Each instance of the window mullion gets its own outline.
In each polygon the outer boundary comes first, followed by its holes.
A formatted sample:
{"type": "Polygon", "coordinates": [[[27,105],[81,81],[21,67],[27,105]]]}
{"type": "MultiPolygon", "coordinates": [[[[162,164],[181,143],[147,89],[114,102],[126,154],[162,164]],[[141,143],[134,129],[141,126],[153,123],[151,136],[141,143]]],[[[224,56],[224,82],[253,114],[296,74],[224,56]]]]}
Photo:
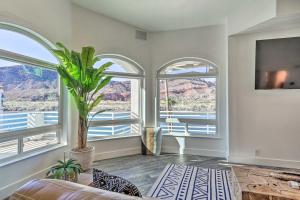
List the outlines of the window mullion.
{"type": "Polygon", "coordinates": [[[23,152],[24,145],[23,141],[23,137],[19,137],[21,138],[18,138],[18,154],[22,154],[23,152]]]}
{"type": "Polygon", "coordinates": [[[0,134],[0,142],[10,141],[16,139],[18,139],[24,137],[28,137],[36,135],[38,135],[49,132],[58,130],[60,126],[58,125],[48,125],[50,126],[45,126],[41,127],[33,128],[17,131],[5,132],[0,134]]]}
{"type": "Polygon", "coordinates": [[[51,49],[55,48],[55,46],[38,34],[26,28],[4,23],[0,23],[1,34],[7,35],[12,40],[0,47],[0,60],[2,60],[1,70],[4,74],[4,81],[1,85],[1,103],[7,107],[1,114],[0,119],[1,128],[0,141],[0,148],[2,153],[0,155],[0,167],[3,162],[25,156],[31,155],[31,153],[40,151],[41,149],[45,150],[62,142],[62,119],[63,101],[62,92],[57,91],[59,87],[63,91],[60,83],[56,82],[59,77],[56,71],[56,66],[59,62],[57,58],[53,53],[51,49]]]}
{"type": "Polygon", "coordinates": [[[217,94],[219,73],[216,65],[208,60],[194,57],[186,57],[173,60],[165,64],[157,70],[156,75],[156,126],[160,126],[164,129],[162,130],[170,133],[169,127],[176,127],[171,132],[177,132],[177,134],[183,136],[208,135],[212,135],[217,133],[218,121],[218,99],[217,94]],[[167,122],[168,114],[164,110],[168,111],[169,114],[173,109],[169,108],[169,98],[173,98],[173,94],[180,102],[184,102],[174,108],[175,112],[171,114],[171,122],[167,122]],[[207,88],[202,91],[197,95],[187,93],[187,97],[178,97],[178,95],[190,90],[189,87],[193,88],[202,88],[199,82],[205,82],[207,88]],[[166,100],[160,98],[161,86],[162,82],[167,80],[173,83],[169,86],[165,86],[164,94],[167,95],[166,100]],[[175,87],[176,83],[181,85],[177,94],[175,88],[174,93],[168,92],[166,88],[171,87],[175,87]],[[203,99],[204,109],[202,109],[202,105],[194,105],[196,99],[203,99]],[[201,117],[202,112],[203,112],[212,116],[201,117]],[[194,114],[186,114],[190,109],[194,114]],[[165,109],[161,109],[161,104],[167,108],[165,109]],[[183,86],[185,84],[191,84],[192,86],[188,85],[187,87],[183,86]],[[185,104],[192,102],[189,106],[185,104]],[[212,84],[208,85],[210,81],[212,84]],[[160,101],[166,101],[164,103],[160,101]]]}
{"type": "Polygon", "coordinates": [[[104,120],[92,121],[91,120],[90,127],[107,126],[121,125],[125,125],[134,124],[140,123],[140,119],[123,119],[121,120],[104,120]]]}
{"type": "Polygon", "coordinates": [[[12,52],[1,49],[0,50],[0,58],[10,61],[19,62],[17,63],[27,64],[39,67],[42,67],[50,69],[56,69],[56,65],[48,62],[33,58],[19,54],[12,52]]]}
{"type": "Polygon", "coordinates": [[[144,75],[140,74],[127,73],[121,72],[106,72],[103,74],[110,76],[121,78],[125,78],[138,79],[144,78],[144,75]]]}
{"type": "Polygon", "coordinates": [[[217,73],[209,73],[203,74],[191,73],[187,73],[185,74],[158,74],[158,79],[162,80],[167,79],[172,79],[177,78],[175,79],[186,78],[215,78],[217,75],[217,73]]]}
{"type": "MultiPolygon", "coordinates": [[[[125,135],[130,134],[130,135],[138,129],[141,130],[142,114],[141,110],[142,98],[142,92],[144,88],[143,82],[145,77],[144,75],[144,71],[140,65],[134,61],[121,55],[109,54],[98,55],[99,60],[99,64],[103,64],[106,62],[111,62],[112,64],[111,68],[110,68],[104,72],[105,75],[113,77],[112,82],[115,82],[110,85],[111,89],[110,93],[114,93],[117,95],[110,97],[108,97],[107,101],[113,101],[108,103],[107,108],[117,105],[117,109],[113,109],[112,115],[110,112],[106,112],[99,116],[94,118],[94,120],[90,123],[90,127],[94,127],[89,130],[89,138],[111,136],[120,137],[118,136],[125,135]],[[120,89],[117,87],[122,87],[122,94],[124,89],[124,93],[122,97],[118,94],[120,89]],[[140,125],[136,128],[136,124],[140,125]]],[[[103,90],[105,96],[107,91],[103,90]]],[[[97,68],[97,63],[95,65],[97,68]]]]}

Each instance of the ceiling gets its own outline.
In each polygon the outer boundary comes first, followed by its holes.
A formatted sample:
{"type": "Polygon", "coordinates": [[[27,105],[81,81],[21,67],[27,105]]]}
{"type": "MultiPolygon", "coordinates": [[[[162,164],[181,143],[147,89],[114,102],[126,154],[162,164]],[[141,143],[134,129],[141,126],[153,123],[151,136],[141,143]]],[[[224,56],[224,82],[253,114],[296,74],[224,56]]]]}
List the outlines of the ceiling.
{"type": "Polygon", "coordinates": [[[272,31],[276,31],[283,30],[300,28],[300,14],[295,14],[291,15],[285,15],[276,17],[261,23],[250,28],[240,33],[245,33],[245,34],[261,32],[272,31]]]}
{"type": "Polygon", "coordinates": [[[147,31],[161,31],[174,30],[197,27],[212,25],[222,24],[226,21],[226,16],[235,9],[238,9],[240,5],[250,0],[73,0],[74,3],[104,15],[124,22],[147,31]]]}

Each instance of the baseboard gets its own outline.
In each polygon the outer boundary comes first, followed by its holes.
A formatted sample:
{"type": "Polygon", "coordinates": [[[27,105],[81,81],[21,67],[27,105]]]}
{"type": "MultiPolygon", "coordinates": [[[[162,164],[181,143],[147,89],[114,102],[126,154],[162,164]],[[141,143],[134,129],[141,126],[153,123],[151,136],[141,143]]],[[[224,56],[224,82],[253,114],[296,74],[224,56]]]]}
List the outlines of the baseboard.
{"type": "Polygon", "coordinates": [[[125,156],[141,154],[141,148],[124,148],[126,149],[121,149],[113,151],[104,152],[100,153],[96,153],[95,156],[95,160],[102,160],[107,159],[120,157],[125,156]]]}
{"type": "Polygon", "coordinates": [[[5,186],[5,187],[0,188],[0,199],[4,199],[8,197],[15,191],[27,182],[34,179],[38,179],[45,178],[45,176],[48,171],[52,166],[51,166],[47,168],[46,168],[35,173],[30,175],[30,176],[23,178],[17,181],[5,186]]]}
{"type": "Polygon", "coordinates": [[[165,153],[175,153],[179,154],[196,155],[203,156],[220,157],[226,157],[226,153],[225,151],[215,150],[206,149],[190,148],[186,148],[182,150],[175,148],[171,146],[163,146],[162,148],[162,152],[165,153]]]}
{"type": "Polygon", "coordinates": [[[296,160],[289,160],[272,158],[262,157],[245,156],[237,155],[231,155],[228,157],[228,161],[230,162],[237,163],[250,164],[268,166],[282,167],[289,168],[300,168],[300,161],[296,160]]]}

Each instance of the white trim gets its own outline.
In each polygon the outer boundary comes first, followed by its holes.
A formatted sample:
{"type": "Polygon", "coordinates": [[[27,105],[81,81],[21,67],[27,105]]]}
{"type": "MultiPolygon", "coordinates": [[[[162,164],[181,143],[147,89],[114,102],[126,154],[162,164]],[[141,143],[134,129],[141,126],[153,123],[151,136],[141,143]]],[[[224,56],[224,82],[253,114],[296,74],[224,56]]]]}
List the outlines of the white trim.
{"type": "Polygon", "coordinates": [[[202,134],[196,135],[186,135],[179,133],[177,134],[163,134],[163,136],[170,137],[181,137],[192,138],[196,138],[211,139],[221,139],[223,138],[219,135],[214,134],[212,135],[206,135],[202,134]]]}
{"type": "Polygon", "coordinates": [[[32,65],[36,67],[40,67],[48,69],[55,70],[56,72],[56,65],[52,63],[34,58],[23,55],[16,53],[0,49],[0,58],[8,61],[15,62],[22,64],[27,64],[32,65]]]}
{"type": "MultiPolygon", "coordinates": [[[[174,119],[178,120],[178,123],[186,123],[190,124],[205,125],[217,125],[217,120],[215,119],[200,119],[184,118],[179,118],[175,117],[174,119]]],[[[159,118],[158,122],[163,122],[167,123],[166,120],[166,118],[159,118]]]]}
{"type": "MultiPolygon", "coordinates": [[[[128,63],[135,67],[138,71],[139,72],[135,74],[138,78],[140,75],[144,75],[144,73],[145,73],[143,68],[138,63],[131,59],[125,56],[118,54],[101,54],[96,57],[98,57],[102,59],[107,58],[118,59],[120,60],[128,63]]],[[[129,73],[125,73],[123,74],[127,74],[129,73]]],[[[114,73],[113,71],[112,74],[114,73]]]]}
{"type": "MultiPolygon", "coordinates": [[[[109,75],[111,75],[114,79],[114,77],[119,78],[117,77],[132,79],[136,79],[140,82],[138,82],[139,86],[139,95],[138,99],[139,103],[139,118],[132,119],[128,119],[106,120],[99,120],[91,121],[90,123],[90,127],[106,126],[123,125],[136,124],[140,124],[140,130],[144,119],[144,113],[142,109],[144,104],[144,97],[143,93],[145,85],[144,86],[145,78],[145,73],[143,68],[138,63],[131,59],[125,56],[118,54],[102,54],[96,56],[101,59],[107,58],[111,58],[118,59],[120,60],[128,63],[138,71],[138,73],[116,72],[104,72],[104,74],[109,75]]],[[[113,137],[109,136],[110,137],[102,137],[95,139],[90,140],[92,141],[111,139],[124,138],[124,136],[117,137],[113,137]]],[[[133,135],[131,136],[135,136],[137,135],[133,135]]]]}
{"type": "Polygon", "coordinates": [[[200,78],[214,78],[218,75],[217,71],[216,73],[191,73],[175,74],[157,74],[157,78],[161,80],[167,79],[182,78],[191,78],[195,77],[200,78]]]}
{"type": "MultiPolygon", "coordinates": [[[[45,152],[50,150],[55,149],[60,146],[65,146],[62,142],[63,134],[62,125],[63,127],[64,117],[63,111],[64,105],[64,95],[63,91],[64,89],[61,84],[62,80],[58,77],[58,87],[59,97],[58,104],[59,102],[58,120],[58,124],[34,128],[30,128],[19,131],[3,132],[0,138],[0,142],[18,139],[18,154],[15,156],[8,157],[0,160],[0,166],[12,163],[38,154],[41,152],[45,152]],[[23,153],[23,138],[29,136],[42,134],[51,131],[56,131],[58,139],[58,144],[46,146],[41,148],[23,153]]],[[[6,60],[16,62],[23,64],[27,64],[38,67],[54,70],[56,71],[56,64],[42,60],[36,58],[13,52],[0,49],[0,58],[6,60]]],[[[0,22],[0,29],[7,30],[14,32],[19,33],[33,40],[41,45],[59,61],[52,51],[52,49],[56,47],[50,42],[39,34],[24,27],[8,23],[4,23],[0,22]]]]}
{"type": "Polygon", "coordinates": [[[117,72],[104,72],[105,75],[112,76],[114,79],[115,75],[116,77],[125,78],[136,79],[140,79],[144,78],[144,75],[140,74],[127,73],[117,72]]]}
{"type": "Polygon", "coordinates": [[[0,22],[0,29],[4,29],[9,30],[15,32],[17,32],[26,36],[32,39],[37,41],[37,42],[42,44],[43,46],[49,50],[52,48],[55,48],[55,45],[51,44],[53,43],[51,42],[45,38],[40,34],[30,29],[23,26],[17,25],[12,23],[4,22],[0,22]]]}
{"type": "Polygon", "coordinates": [[[164,146],[163,144],[162,148],[162,152],[165,153],[174,153],[178,154],[193,155],[205,156],[214,157],[218,157],[225,158],[226,156],[226,152],[221,150],[202,149],[194,148],[186,148],[182,149],[182,150],[177,148],[173,146],[164,146]]]}
{"type": "Polygon", "coordinates": [[[6,161],[6,158],[3,159],[3,162],[0,163],[0,168],[7,165],[13,164],[20,161],[36,156],[51,151],[67,146],[67,144],[53,144],[55,145],[50,145],[33,150],[21,154],[15,155],[17,156],[8,157],[6,161]]]}
{"type": "Polygon", "coordinates": [[[110,136],[104,136],[94,137],[88,138],[88,143],[90,143],[106,140],[111,140],[122,139],[126,138],[141,137],[141,135],[139,134],[133,134],[131,135],[126,135],[110,136]]]}
{"type": "Polygon", "coordinates": [[[56,59],[59,63],[59,61],[56,56],[51,50],[56,48],[56,46],[51,42],[38,33],[31,30],[25,27],[18,25],[10,23],[2,22],[0,22],[0,29],[10,30],[11,31],[19,33],[26,36],[39,43],[49,51],[56,59]]]}
{"type": "MultiPolygon", "coordinates": [[[[220,138],[219,125],[220,127],[220,116],[219,118],[220,109],[219,102],[220,104],[219,96],[220,98],[219,91],[219,87],[220,77],[218,72],[218,68],[216,64],[206,59],[194,57],[185,57],[181,58],[175,59],[165,64],[158,68],[156,72],[156,88],[155,109],[155,127],[159,126],[161,120],[160,115],[160,80],[165,79],[179,78],[198,77],[205,77],[205,73],[198,73],[176,74],[174,75],[170,74],[164,75],[160,74],[162,70],[163,70],[173,64],[178,62],[185,61],[204,61],[211,65],[215,67],[216,71],[216,73],[207,73],[207,77],[211,77],[213,74],[215,79],[216,77],[216,116],[215,123],[211,125],[216,125],[216,134],[213,136],[216,138],[220,138]]],[[[203,119],[202,121],[198,119],[199,123],[203,122],[203,119]]],[[[210,120],[206,122],[213,123],[211,120],[210,120]]],[[[197,122],[196,118],[194,122],[192,123],[197,123],[197,122]]]]}
{"type": "MultiPolygon", "coordinates": [[[[214,63],[206,59],[195,57],[181,57],[183,58],[178,58],[170,61],[164,64],[160,67],[158,68],[157,73],[158,74],[166,68],[171,65],[179,62],[186,61],[203,61],[208,62],[206,63],[213,65],[217,70],[217,65],[214,63]]],[[[195,75],[197,75],[196,72],[195,75]]],[[[200,72],[199,74],[201,74],[200,72]]]]}
{"type": "Polygon", "coordinates": [[[280,167],[291,168],[300,168],[300,161],[298,160],[290,160],[274,158],[262,157],[246,155],[245,156],[239,155],[229,155],[228,160],[229,162],[247,164],[257,165],[270,166],[280,167]]]}
{"type": "Polygon", "coordinates": [[[102,160],[107,159],[120,157],[132,155],[136,155],[141,154],[141,147],[137,148],[128,148],[120,149],[113,151],[104,152],[100,153],[96,153],[95,156],[95,161],[100,160],[102,160]]]}
{"type": "Polygon", "coordinates": [[[49,126],[44,126],[33,128],[29,128],[22,130],[16,131],[4,132],[0,134],[0,142],[3,142],[12,140],[16,139],[21,138],[32,136],[50,132],[56,131],[61,127],[58,125],[47,125],[49,126]]]}
{"type": "Polygon", "coordinates": [[[140,119],[120,119],[116,120],[103,120],[91,121],[90,123],[90,127],[108,126],[123,125],[136,124],[140,123],[140,119]]]}

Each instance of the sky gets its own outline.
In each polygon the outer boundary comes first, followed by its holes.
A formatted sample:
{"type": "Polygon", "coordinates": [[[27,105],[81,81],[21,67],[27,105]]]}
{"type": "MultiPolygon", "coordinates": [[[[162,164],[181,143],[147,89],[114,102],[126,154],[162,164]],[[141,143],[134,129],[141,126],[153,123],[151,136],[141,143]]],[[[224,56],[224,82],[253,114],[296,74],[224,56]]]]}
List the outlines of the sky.
{"type": "MultiPolygon", "coordinates": [[[[0,49],[12,52],[42,60],[47,61],[51,63],[57,64],[58,62],[56,58],[50,53],[51,52],[39,43],[32,39],[22,34],[8,30],[0,29],[0,49]]],[[[107,71],[110,72],[120,72],[135,73],[135,71],[130,64],[121,60],[105,58],[96,63],[95,67],[98,67],[105,63],[110,61],[114,63],[107,71]]],[[[206,66],[200,66],[198,67],[189,68],[177,70],[167,70],[170,68],[167,68],[166,72],[171,74],[184,73],[195,72],[206,73],[206,66]]],[[[0,59],[0,67],[5,67],[9,66],[18,65],[17,63],[3,60],[4,59],[0,59]]]]}
{"type": "MultiPolygon", "coordinates": [[[[57,64],[58,63],[55,57],[43,46],[39,43],[32,39],[22,34],[15,32],[7,30],[0,29],[0,49],[1,49],[12,52],[31,57],[50,62],[51,63],[57,64]]],[[[117,64],[113,64],[107,71],[123,72],[127,71],[121,66],[117,64]]],[[[11,62],[4,60],[0,59],[0,67],[5,67],[9,66],[18,65],[18,63],[11,62]]],[[[107,59],[102,59],[102,60],[96,63],[96,68],[98,65],[98,67],[107,62],[113,60],[107,59]]]]}
{"type": "MultiPolygon", "coordinates": [[[[43,46],[37,42],[30,38],[19,33],[7,30],[0,29],[0,49],[13,52],[27,56],[40,59],[41,60],[43,60],[56,64],[57,62],[56,58],[43,46]]],[[[11,63],[7,63],[6,61],[0,60],[0,67],[9,64],[13,64],[11,63]]]]}

